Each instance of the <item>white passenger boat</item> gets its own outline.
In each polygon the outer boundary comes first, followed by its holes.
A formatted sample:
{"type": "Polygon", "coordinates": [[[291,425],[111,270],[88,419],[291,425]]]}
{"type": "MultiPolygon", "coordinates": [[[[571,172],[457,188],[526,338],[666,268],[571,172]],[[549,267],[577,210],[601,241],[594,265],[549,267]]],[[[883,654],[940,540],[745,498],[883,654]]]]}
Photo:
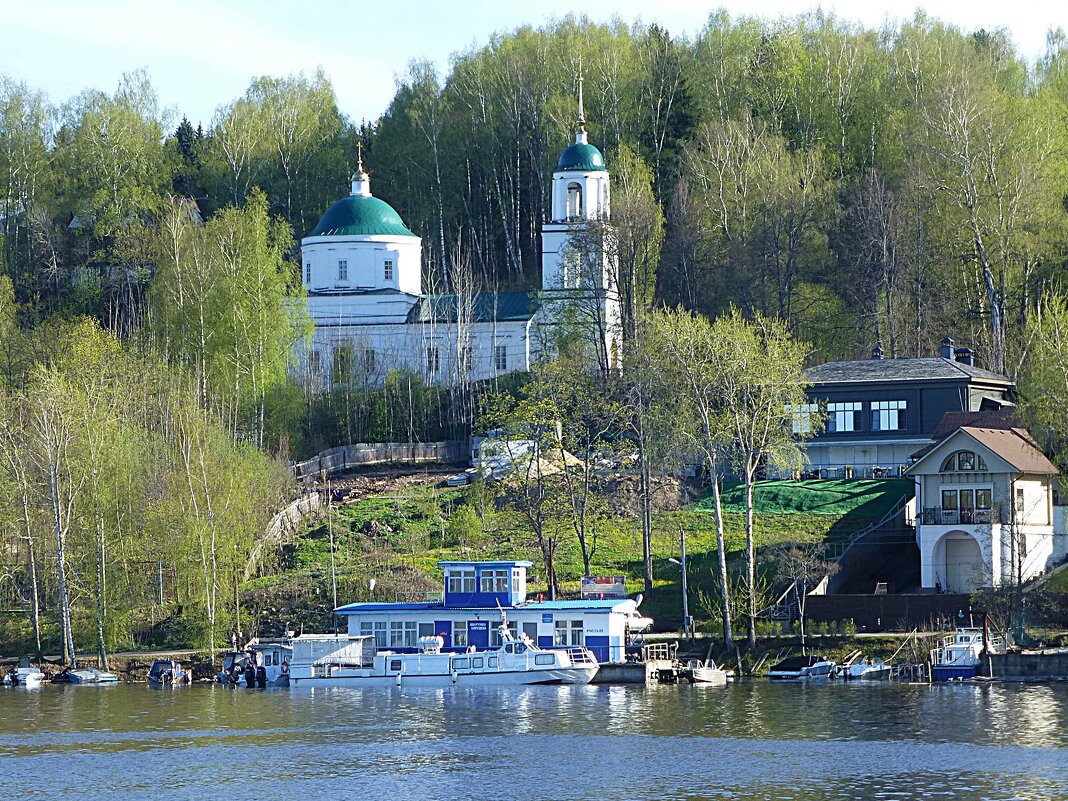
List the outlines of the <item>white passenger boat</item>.
{"type": "MultiPolygon", "coordinates": [[[[984,628],[957,628],[954,635],[945,637],[939,647],[931,650],[931,677],[933,681],[959,680],[976,677],[984,648],[984,628]]],[[[999,652],[1003,646],[1002,638],[987,636],[986,641],[987,651],[994,653],[999,652]]]]}
{"type": "Polygon", "coordinates": [[[767,674],[769,679],[782,680],[796,680],[828,678],[835,672],[836,666],[834,662],[818,656],[796,656],[787,658],[770,667],[767,674]]]}
{"type": "Polygon", "coordinates": [[[437,635],[420,638],[420,650],[416,653],[399,653],[388,650],[377,651],[374,636],[303,635],[292,640],[293,654],[289,669],[290,685],[294,687],[425,687],[552,684],[589,684],[600,667],[593,653],[585,647],[542,649],[526,638],[515,639],[510,635],[506,626],[502,626],[502,643],[500,647],[483,650],[470,649],[459,653],[442,651],[443,639],[437,635]]]}

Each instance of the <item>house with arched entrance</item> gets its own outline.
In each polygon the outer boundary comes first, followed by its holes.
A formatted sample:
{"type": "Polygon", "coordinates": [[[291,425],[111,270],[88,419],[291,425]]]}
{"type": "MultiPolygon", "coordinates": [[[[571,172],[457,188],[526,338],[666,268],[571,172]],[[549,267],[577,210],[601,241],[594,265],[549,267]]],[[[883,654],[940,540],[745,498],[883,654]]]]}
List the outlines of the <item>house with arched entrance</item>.
{"type": "Polygon", "coordinates": [[[916,535],[920,552],[922,588],[927,591],[959,593],[1031,578],[1045,571],[1064,554],[1064,532],[1055,532],[1054,487],[1058,471],[1024,429],[1014,426],[1007,413],[946,415],[933,444],[917,453],[905,473],[916,481],[916,535]]]}

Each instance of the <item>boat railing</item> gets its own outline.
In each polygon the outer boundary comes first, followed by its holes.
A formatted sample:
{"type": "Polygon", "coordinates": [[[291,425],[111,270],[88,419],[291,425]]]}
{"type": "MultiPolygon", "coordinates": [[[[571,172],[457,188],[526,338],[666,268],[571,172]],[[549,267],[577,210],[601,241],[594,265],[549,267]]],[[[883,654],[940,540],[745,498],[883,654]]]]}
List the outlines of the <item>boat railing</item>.
{"type": "Polygon", "coordinates": [[[597,664],[596,660],[588,649],[583,647],[568,647],[566,651],[570,659],[572,664],[597,664]]]}

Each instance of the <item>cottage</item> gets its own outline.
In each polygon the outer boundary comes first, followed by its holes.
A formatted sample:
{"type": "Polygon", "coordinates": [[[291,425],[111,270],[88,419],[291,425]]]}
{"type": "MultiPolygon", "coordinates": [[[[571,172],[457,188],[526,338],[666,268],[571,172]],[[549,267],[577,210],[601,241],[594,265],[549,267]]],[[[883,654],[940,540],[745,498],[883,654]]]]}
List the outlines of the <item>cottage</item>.
{"type": "Polygon", "coordinates": [[[1025,430],[1015,425],[1007,412],[948,414],[936,433],[936,441],[916,454],[916,461],[904,472],[915,480],[917,541],[920,551],[922,589],[928,591],[969,592],[977,588],[1033,578],[1065,555],[1063,517],[1054,505],[1057,470],[1025,430]]]}

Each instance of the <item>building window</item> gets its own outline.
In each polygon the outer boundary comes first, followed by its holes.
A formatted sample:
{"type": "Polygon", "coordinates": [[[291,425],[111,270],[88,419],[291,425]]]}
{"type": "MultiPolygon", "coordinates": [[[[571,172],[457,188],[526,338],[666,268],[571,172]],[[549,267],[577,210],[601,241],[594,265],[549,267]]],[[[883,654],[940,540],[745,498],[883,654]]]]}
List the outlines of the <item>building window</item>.
{"type": "Polygon", "coordinates": [[[390,622],[390,647],[415,647],[417,640],[417,625],[415,621],[395,622],[390,622]]]}
{"type": "Polygon", "coordinates": [[[471,594],[476,591],[476,576],[474,568],[469,570],[455,570],[449,573],[448,578],[448,593],[471,594]]]}
{"type": "Polygon", "coordinates": [[[1018,513],[1023,513],[1025,509],[1025,497],[1023,488],[1016,488],[1015,493],[1015,511],[1018,513]]]}
{"type": "Polygon", "coordinates": [[[338,281],[347,281],[348,277],[347,260],[338,260],[338,281]]]}
{"type": "Polygon", "coordinates": [[[577,183],[570,183],[567,188],[566,213],[566,219],[570,220],[577,219],[582,216],[582,191],[581,186],[577,183]]]}
{"type": "Polygon", "coordinates": [[[509,578],[509,570],[483,570],[481,574],[481,592],[488,593],[503,593],[508,592],[509,578]]]}
{"type": "Polygon", "coordinates": [[[849,432],[861,430],[861,416],[863,409],[863,404],[859,402],[849,402],[845,403],[827,403],[827,432],[849,432]]]}
{"type": "Polygon", "coordinates": [[[361,621],[360,628],[361,635],[374,635],[377,648],[384,649],[388,647],[387,636],[387,629],[385,621],[361,621]]]}
{"type": "Polygon", "coordinates": [[[906,401],[873,401],[871,405],[872,419],[871,431],[887,431],[904,430],[906,426],[906,401]]]}
{"type": "Polygon", "coordinates": [[[386,259],[383,264],[383,270],[384,280],[389,281],[393,280],[394,276],[394,263],[392,259],[386,259]]]}
{"type": "MultiPolygon", "coordinates": [[[[491,627],[489,646],[492,647],[499,647],[503,645],[503,639],[501,633],[500,625],[495,625],[491,627]]],[[[513,640],[518,640],[518,628],[516,623],[508,621],[507,626],[510,635],[513,640]]]]}
{"type": "Polygon", "coordinates": [[[310,284],[312,275],[312,268],[310,262],[305,264],[305,282],[310,284]]]}
{"type": "Polygon", "coordinates": [[[554,624],[554,646],[579,646],[583,645],[583,620],[577,620],[567,621],[561,620],[557,620],[554,624]]]}
{"type": "Polygon", "coordinates": [[[970,451],[959,451],[950,455],[943,463],[941,472],[974,471],[986,471],[988,467],[981,455],[970,451]]]}
{"type": "Polygon", "coordinates": [[[496,345],[494,351],[494,359],[495,369],[498,371],[507,371],[507,349],[505,345],[496,345]]]}
{"type": "Polygon", "coordinates": [[[440,365],[440,353],[438,347],[428,347],[426,351],[426,371],[428,376],[433,376],[439,371],[440,365]]]}
{"type": "Polygon", "coordinates": [[[366,374],[372,374],[375,370],[375,351],[372,349],[366,349],[364,355],[364,369],[366,374]]]}
{"type": "Polygon", "coordinates": [[[420,622],[418,625],[418,634],[419,638],[435,636],[434,623],[430,622],[420,622]]]}
{"type": "Polygon", "coordinates": [[[468,644],[467,625],[467,621],[454,621],[452,629],[452,646],[457,647],[466,648],[468,644]]]}
{"type": "Polygon", "coordinates": [[[818,412],[818,404],[803,404],[801,405],[786,405],[786,411],[791,417],[792,430],[794,434],[810,434],[812,431],[812,416],[818,412]]]}
{"type": "Polygon", "coordinates": [[[512,593],[521,599],[525,596],[526,592],[525,583],[525,571],[514,568],[512,576],[512,593]]]}
{"type": "Polygon", "coordinates": [[[348,345],[338,345],[333,350],[333,364],[332,377],[335,382],[342,383],[348,380],[352,373],[352,348],[348,345]]]}

